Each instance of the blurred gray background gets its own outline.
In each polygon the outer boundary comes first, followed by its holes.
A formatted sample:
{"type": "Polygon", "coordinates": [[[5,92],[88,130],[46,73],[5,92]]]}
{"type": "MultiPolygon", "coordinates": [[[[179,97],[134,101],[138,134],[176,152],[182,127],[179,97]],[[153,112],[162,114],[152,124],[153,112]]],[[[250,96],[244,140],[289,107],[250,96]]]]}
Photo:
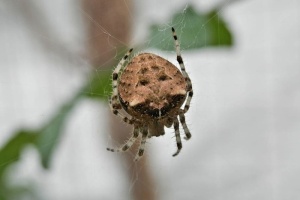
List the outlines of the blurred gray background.
{"type": "MultiPolygon", "coordinates": [[[[173,129],[168,129],[166,136],[147,140],[146,153],[150,160],[149,164],[156,183],[154,191],[158,199],[188,199],[233,200],[248,199],[275,200],[300,199],[300,161],[298,156],[300,149],[300,1],[292,0],[243,0],[230,5],[220,11],[232,30],[235,38],[235,45],[231,48],[206,49],[187,51],[182,47],[182,55],[194,87],[194,96],[190,110],[186,115],[188,125],[192,133],[192,140],[183,142],[183,148],[179,156],[175,158],[171,156],[176,149],[173,129]]],[[[89,64],[82,56],[86,34],[84,20],[85,14],[78,1],[65,0],[45,1],[30,0],[26,2],[14,0],[6,1],[1,0],[0,8],[0,147],[10,138],[12,132],[20,127],[35,127],[48,120],[58,106],[63,104],[83,83],[90,70],[89,64]]],[[[130,195],[134,182],[141,176],[138,172],[128,179],[121,169],[128,167],[118,158],[122,155],[108,153],[105,148],[113,144],[106,117],[109,106],[85,99],[73,112],[65,127],[64,134],[56,150],[51,169],[46,171],[40,166],[38,153],[31,147],[26,148],[21,160],[15,165],[12,180],[15,184],[29,184],[37,188],[42,199],[131,199],[130,195]]],[[[124,6],[131,14],[134,21],[132,31],[133,37],[131,43],[141,42],[146,36],[149,24],[166,20],[174,11],[185,7],[187,1],[153,1],[134,1],[134,9],[124,6]]],[[[196,1],[191,1],[196,9],[207,10],[219,1],[196,1]]],[[[176,64],[175,52],[165,52],[149,49],[176,64]]]]}

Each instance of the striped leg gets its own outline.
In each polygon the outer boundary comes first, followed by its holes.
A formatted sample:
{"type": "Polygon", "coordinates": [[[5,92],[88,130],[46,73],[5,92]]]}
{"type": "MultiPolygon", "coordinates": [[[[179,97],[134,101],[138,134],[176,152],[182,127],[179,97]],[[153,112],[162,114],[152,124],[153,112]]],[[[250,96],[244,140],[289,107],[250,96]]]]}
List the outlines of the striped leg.
{"type": "Polygon", "coordinates": [[[187,140],[191,138],[191,134],[187,126],[185,121],[185,117],[183,111],[182,109],[179,115],[180,119],[180,123],[181,123],[184,130],[184,132],[186,136],[183,138],[187,140]]]}
{"type": "Polygon", "coordinates": [[[179,130],[179,122],[177,118],[177,116],[174,121],[174,126],[176,139],[177,145],[177,150],[173,155],[173,156],[177,156],[180,152],[182,148],[182,144],[179,130]]]}
{"type": "Polygon", "coordinates": [[[133,49],[131,48],[125,55],[121,60],[117,66],[114,70],[112,76],[112,81],[113,93],[111,98],[112,102],[112,108],[115,109],[121,109],[122,107],[119,102],[118,97],[118,91],[117,87],[118,83],[118,78],[120,70],[121,70],[123,66],[124,68],[124,64],[126,60],[127,60],[133,49]]]}
{"type": "Polygon", "coordinates": [[[185,114],[188,110],[190,106],[190,104],[193,94],[192,84],[190,79],[186,71],[181,54],[180,48],[180,44],[179,44],[177,36],[174,28],[172,27],[173,38],[174,38],[175,43],[175,47],[177,56],[177,60],[180,66],[183,76],[184,76],[187,83],[187,87],[188,97],[184,107],[184,112],[185,114]]]}
{"type": "Polygon", "coordinates": [[[130,49],[121,60],[118,64],[116,68],[114,70],[112,77],[113,82],[112,83],[113,89],[113,93],[109,100],[109,104],[111,109],[113,113],[114,114],[119,117],[122,118],[123,121],[129,124],[133,124],[133,121],[135,120],[130,119],[127,117],[122,115],[122,113],[118,110],[123,110],[118,98],[118,88],[117,90],[119,72],[124,66],[125,61],[127,60],[133,49],[130,49]]]}
{"type": "Polygon", "coordinates": [[[136,155],[134,160],[137,161],[143,156],[145,147],[146,141],[148,134],[148,127],[144,127],[142,130],[142,137],[141,142],[137,155],[136,155]]]}
{"type": "Polygon", "coordinates": [[[131,148],[131,147],[134,143],[138,137],[139,135],[139,129],[138,129],[135,127],[134,126],[133,134],[127,142],[122,146],[116,149],[111,148],[107,148],[108,151],[115,152],[124,152],[131,148]]]}
{"type": "Polygon", "coordinates": [[[188,93],[188,96],[184,107],[183,112],[185,113],[189,110],[190,106],[190,103],[193,96],[193,92],[192,87],[191,85],[191,89],[188,93]]]}
{"type": "Polygon", "coordinates": [[[132,124],[133,124],[135,120],[131,118],[131,119],[123,115],[119,110],[123,110],[122,106],[120,109],[113,109],[112,104],[111,98],[109,101],[110,109],[112,110],[113,114],[114,114],[122,119],[125,123],[132,124]]]}

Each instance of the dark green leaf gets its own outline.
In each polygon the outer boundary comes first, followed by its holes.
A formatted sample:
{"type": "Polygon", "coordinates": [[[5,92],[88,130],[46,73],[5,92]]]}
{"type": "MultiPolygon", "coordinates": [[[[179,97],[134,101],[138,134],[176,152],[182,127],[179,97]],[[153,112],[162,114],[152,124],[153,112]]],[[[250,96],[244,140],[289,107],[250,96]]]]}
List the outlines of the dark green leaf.
{"type": "MultiPolygon", "coordinates": [[[[175,28],[180,41],[181,47],[184,49],[193,49],[206,47],[211,46],[228,46],[232,45],[232,36],[227,26],[225,21],[219,14],[216,10],[206,13],[197,12],[189,5],[183,12],[179,12],[175,14],[172,18],[172,25],[175,28]]],[[[149,42],[150,47],[158,48],[164,50],[174,50],[174,43],[172,35],[170,26],[159,24],[161,25],[155,25],[151,26],[151,32],[149,42]]]]}
{"type": "Polygon", "coordinates": [[[103,100],[107,100],[112,91],[111,82],[111,77],[112,71],[110,70],[95,70],[92,74],[87,87],[86,86],[85,91],[83,91],[87,97],[93,98],[97,98],[103,100]]]}
{"type": "Polygon", "coordinates": [[[84,93],[86,97],[93,98],[106,101],[111,94],[112,92],[112,84],[111,86],[112,80],[112,74],[113,70],[117,65],[119,62],[129,49],[129,48],[125,46],[118,47],[117,52],[117,53],[113,59],[108,63],[101,66],[101,68],[95,69],[91,74],[86,87],[82,92],[84,93]]]}
{"type": "Polygon", "coordinates": [[[68,116],[76,104],[78,100],[80,100],[83,95],[82,91],[86,89],[80,89],[78,93],[68,102],[60,108],[56,114],[43,126],[39,129],[33,130],[23,130],[17,131],[11,139],[4,145],[0,151],[0,177],[6,168],[11,164],[18,160],[24,147],[29,144],[34,144],[37,148],[41,156],[41,161],[44,168],[48,168],[50,163],[52,154],[55,147],[58,143],[66,120],[68,116]]]}
{"type": "Polygon", "coordinates": [[[110,70],[107,71],[103,71],[100,73],[95,73],[92,78],[87,85],[87,86],[80,90],[72,99],[59,109],[57,113],[43,126],[40,129],[28,131],[29,130],[21,130],[16,132],[14,137],[13,137],[4,145],[0,151],[0,177],[6,168],[11,164],[18,160],[23,149],[26,145],[31,144],[35,144],[41,156],[41,163],[44,168],[49,168],[50,163],[53,152],[58,143],[62,133],[64,125],[70,113],[75,106],[77,102],[82,96],[86,95],[97,94],[97,98],[98,97],[105,99],[110,93],[111,89],[110,84],[110,75],[111,74],[110,70]],[[93,93],[89,92],[92,88],[93,93]]]}
{"type": "Polygon", "coordinates": [[[14,136],[1,148],[0,153],[0,179],[1,179],[6,168],[13,163],[19,160],[20,158],[21,153],[24,147],[29,144],[33,144],[36,142],[37,136],[36,132],[35,131],[25,130],[21,130],[17,132],[16,132],[14,136]]]}
{"type": "Polygon", "coordinates": [[[41,156],[41,158],[42,164],[44,168],[49,168],[50,163],[52,154],[54,149],[57,145],[61,136],[63,129],[65,123],[70,113],[77,103],[81,98],[83,95],[82,90],[84,89],[81,89],[78,94],[74,96],[71,100],[59,109],[58,111],[50,121],[39,130],[37,131],[38,137],[36,143],[37,148],[41,156]]]}

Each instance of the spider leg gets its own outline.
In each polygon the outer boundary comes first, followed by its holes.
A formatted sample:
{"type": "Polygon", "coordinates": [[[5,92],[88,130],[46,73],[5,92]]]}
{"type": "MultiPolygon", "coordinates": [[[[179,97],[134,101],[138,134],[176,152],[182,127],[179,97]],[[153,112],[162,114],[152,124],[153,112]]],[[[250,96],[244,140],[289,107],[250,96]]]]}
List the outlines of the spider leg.
{"type": "Polygon", "coordinates": [[[146,141],[148,134],[148,127],[143,127],[142,132],[142,137],[140,146],[137,154],[136,155],[134,160],[137,161],[143,156],[145,147],[146,141]]]}
{"type": "Polygon", "coordinates": [[[175,43],[175,47],[177,56],[177,60],[180,66],[181,70],[186,82],[187,82],[187,87],[188,97],[184,107],[184,113],[185,113],[189,110],[190,104],[193,94],[192,84],[190,79],[186,71],[185,67],[181,54],[180,47],[174,27],[172,27],[172,29],[173,36],[175,43]]]}
{"type": "Polygon", "coordinates": [[[122,114],[119,110],[123,110],[118,98],[118,91],[117,87],[118,83],[118,75],[120,71],[124,65],[125,61],[127,60],[133,49],[130,49],[121,60],[117,66],[114,70],[112,77],[113,81],[112,83],[113,87],[113,93],[109,100],[109,104],[111,109],[113,113],[114,114],[120,117],[125,122],[132,125],[134,120],[130,119],[122,114]]]}
{"type": "Polygon", "coordinates": [[[176,139],[177,145],[177,150],[173,155],[173,156],[177,156],[180,152],[182,148],[182,144],[179,130],[179,122],[177,118],[177,116],[174,120],[174,126],[176,139]]]}
{"type": "Polygon", "coordinates": [[[131,118],[129,118],[123,115],[119,110],[123,110],[123,109],[122,107],[117,109],[113,109],[113,107],[111,99],[109,99],[109,104],[111,111],[112,109],[113,114],[114,114],[119,117],[126,123],[130,124],[130,125],[134,123],[135,120],[131,118]]]}
{"type": "Polygon", "coordinates": [[[128,141],[123,145],[120,147],[116,149],[111,148],[107,148],[108,151],[115,152],[124,152],[131,148],[131,147],[135,142],[139,135],[139,129],[134,126],[133,134],[132,135],[128,141]]]}
{"type": "Polygon", "coordinates": [[[183,112],[185,113],[189,110],[190,106],[191,98],[192,100],[193,94],[192,85],[189,87],[191,87],[191,91],[188,92],[188,96],[184,107],[183,112]]]}
{"type": "Polygon", "coordinates": [[[186,136],[185,135],[184,139],[189,140],[191,138],[191,134],[189,130],[185,121],[184,111],[181,109],[179,115],[180,119],[180,123],[181,123],[184,130],[184,132],[186,136]]]}
{"type": "Polygon", "coordinates": [[[121,70],[123,66],[124,68],[124,64],[126,60],[127,60],[131,53],[133,49],[131,48],[125,55],[118,64],[116,68],[114,70],[112,76],[112,80],[113,93],[111,98],[112,108],[115,109],[120,109],[123,107],[120,104],[118,97],[118,91],[117,87],[118,83],[118,78],[120,70],[121,70]]]}

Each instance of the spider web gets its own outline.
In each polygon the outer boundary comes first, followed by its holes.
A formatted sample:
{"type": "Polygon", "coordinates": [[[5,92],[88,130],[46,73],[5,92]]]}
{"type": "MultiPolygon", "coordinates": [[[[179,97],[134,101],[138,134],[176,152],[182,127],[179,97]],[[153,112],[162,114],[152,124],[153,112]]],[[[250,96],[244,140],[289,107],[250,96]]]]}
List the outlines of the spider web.
{"type": "MultiPolygon", "coordinates": [[[[148,52],[160,55],[179,67],[179,66],[176,60],[175,46],[172,51],[163,51],[151,48],[154,38],[149,36],[149,28],[154,22],[166,21],[165,27],[158,29],[162,34],[161,40],[169,45],[172,44],[174,47],[174,42],[171,31],[170,32],[172,22],[170,18],[174,13],[174,11],[180,9],[177,7],[162,10],[168,11],[154,14],[153,9],[149,9],[147,13],[137,9],[135,13],[126,6],[125,6],[132,18],[134,26],[132,40],[129,42],[130,46],[121,50],[111,42],[110,44],[115,52],[113,57],[106,62],[115,62],[120,60],[120,55],[123,56],[129,48],[134,47],[134,52],[131,57],[141,52],[148,52]],[[134,14],[140,17],[133,17],[134,14]]],[[[169,162],[172,158],[172,154],[177,150],[175,135],[173,127],[166,130],[166,133],[164,137],[154,138],[148,139],[146,145],[145,153],[150,162],[154,162],[153,158],[154,159],[158,159],[155,162],[169,162]],[[154,155],[162,155],[162,157],[154,158],[154,155]]],[[[153,175],[152,165],[141,166],[133,162],[129,164],[124,163],[120,166],[124,172],[133,171],[133,173],[129,174],[129,184],[126,188],[128,189],[128,194],[132,195],[139,186],[138,185],[142,184],[144,188],[148,188],[152,193],[156,195],[157,191],[155,191],[158,186],[153,187],[147,182],[142,183],[140,179],[143,179],[144,174],[140,177],[140,173],[145,173],[143,168],[147,168],[149,175],[153,175]]],[[[181,20],[174,25],[179,28],[176,32],[180,35],[184,28],[184,22],[186,9],[188,5],[186,3],[181,5],[176,5],[181,7],[181,15],[181,20]]],[[[118,147],[127,141],[125,140],[121,141],[117,141],[109,134],[107,134],[107,139],[105,145],[108,147],[118,147]]],[[[108,42],[117,39],[104,29],[103,27],[92,19],[88,17],[93,23],[97,23],[100,33],[106,33],[108,42]]],[[[122,154],[108,154],[113,159],[121,159],[121,162],[124,162],[125,154],[135,154],[136,151],[130,152],[128,151],[122,154]]],[[[97,74],[106,73],[107,71],[101,66],[94,70],[97,74]]],[[[106,87],[105,92],[107,94],[106,98],[109,98],[111,89],[106,87]]],[[[183,139],[183,131],[180,126],[180,132],[183,139]]],[[[158,175],[157,179],[161,174],[154,175],[155,178],[158,175]]],[[[148,5],[136,5],[144,7],[148,5]]],[[[195,36],[194,40],[197,40],[197,36],[195,36]]],[[[135,155],[130,155],[133,159],[135,155]]],[[[184,140],[183,142],[184,146],[186,143],[184,140]]],[[[128,133],[127,138],[131,135],[128,133]]],[[[182,51],[186,48],[182,47],[182,51]]],[[[110,111],[107,106],[107,111],[110,111]]],[[[190,124],[187,120],[187,124],[190,125],[190,124]]],[[[156,44],[154,41],[154,47],[156,44]]]]}

